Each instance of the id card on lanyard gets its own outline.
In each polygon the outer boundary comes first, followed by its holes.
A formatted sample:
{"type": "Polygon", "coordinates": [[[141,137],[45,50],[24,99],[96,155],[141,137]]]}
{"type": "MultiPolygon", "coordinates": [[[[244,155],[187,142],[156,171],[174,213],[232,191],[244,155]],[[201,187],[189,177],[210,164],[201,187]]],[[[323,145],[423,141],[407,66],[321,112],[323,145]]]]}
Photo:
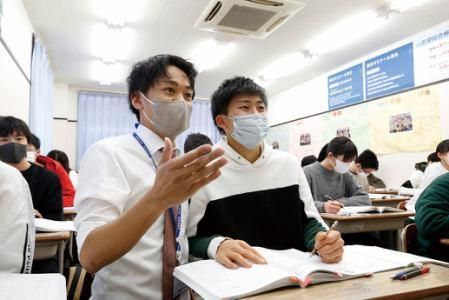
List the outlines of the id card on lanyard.
{"type": "MultiPolygon", "coordinates": [[[[182,222],[182,209],[181,205],[178,205],[177,208],[176,216],[175,217],[175,212],[173,208],[171,206],[169,209],[169,213],[171,221],[173,224],[173,228],[175,228],[175,239],[176,253],[176,257],[179,263],[181,262],[182,254],[181,247],[178,241],[178,239],[180,234],[182,222]]],[[[135,133],[134,131],[133,136],[138,142],[147,154],[151,160],[153,164],[155,171],[157,171],[157,165],[150,151],[146,145],[140,137],[136,132],[135,133]]]]}

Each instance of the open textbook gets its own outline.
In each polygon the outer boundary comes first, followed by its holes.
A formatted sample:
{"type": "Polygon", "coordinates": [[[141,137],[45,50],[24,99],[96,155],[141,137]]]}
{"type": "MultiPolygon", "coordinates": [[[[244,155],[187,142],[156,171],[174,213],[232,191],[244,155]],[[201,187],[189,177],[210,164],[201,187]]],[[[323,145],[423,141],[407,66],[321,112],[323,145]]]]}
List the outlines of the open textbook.
{"type": "Polygon", "coordinates": [[[41,218],[36,218],[35,221],[35,227],[37,232],[49,232],[68,231],[76,231],[73,221],[57,221],[41,218]]]}
{"type": "Polygon", "coordinates": [[[359,214],[364,213],[378,213],[397,212],[403,212],[405,211],[397,208],[382,206],[346,206],[342,208],[341,208],[338,214],[341,215],[359,214]]]}
{"type": "Polygon", "coordinates": [[[205,299],[232,299],[249,296],[289,285],[305,287],[312,284],[334,281],[339,281],[369,275],[373,273],[402,267],[414,262],[432,262],[448,266],[449,264],[418,256],[377,247],[352,245],[345,247],[343,260],[336,264],[324,264],[318,256],[309,257],[310,253],[293,249],[285,250],[271,250],[258,247],[254,247],[267,259],[267,264],[263,265],[254,264],[251,268],[228,269],[214,260],[202,260],[176,267],[173,275],[194,290],[205,299]]]}

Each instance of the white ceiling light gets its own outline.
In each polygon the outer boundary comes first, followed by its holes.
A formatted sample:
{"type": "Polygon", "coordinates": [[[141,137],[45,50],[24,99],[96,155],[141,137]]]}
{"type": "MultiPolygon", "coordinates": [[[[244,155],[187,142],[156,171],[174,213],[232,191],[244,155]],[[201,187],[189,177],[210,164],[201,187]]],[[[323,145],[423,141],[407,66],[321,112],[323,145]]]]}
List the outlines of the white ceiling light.
{"type": "Polygon", "coordinates": [[[212,69],[216,67],[232,52],[233,48],[233,44],[229,43],[221,42],[214,40],[208,40],[200,44],[199,43],[192,53],[191,58],[197,69],[201,72],[208,69],[212,69]]]}
{"type": "Polygon", "coordinates": [[[101,60],[97,60],[92,63],[91,76],[90,76],[93,80],[98,81],[102,85],[110,85],[115,82],[122,82],[126,72],[121,64],[102,61],[101,60]]]}
{"type": "Polygon", "coordinates": [[[261,71],[257,77],[259,82],[263,82],[266,84],[273,80],[286,76],[293,73],[297,71],[303,67],[312,60],[312,57],[302,52],[296,52],[283,56],[270,64],[261,71]]]}
{"type": "MultiPolygon", "coordinates": [[[[127,23],[131,23],[140,19],[148,14],[149,1],[145,0],[89,0],[82,4],[90,8],[91,11],[99,18],[103,20],[105,19],[109,24],[119,25],[123,25],[127,23]]],[[[151,3],[151,7],[152,9],[155,3],[151,3]]]]}
{"type": "Polygon", "coordinates": [[[393,10],[401,12],[408,10],[412,8],[420,5],[426,2],[429,2],[429,0],[392,0],[390,4],[390,9],[393,10]]]}
{"type": "Polygon", "coordinates": [[[372,12],[364,12],[345,19],[345,20],[330,27],[330,29],[319,35],[310,42],[306,47],[313,54],[321,55],[346,46],[367,35],[378,28],[386,22],[386,19],[378,17],[376,13],[372,12]]]}
{"type": "Polygon", "coordinates": [[[135,39],[135,34],[126,27],[115,25],[108,25],[105,23],[99,23],[92,27],[90,31],[90,42],[87,44],[90,48],[90,52],[92,56],[99,58],[107,62],[114,62],[120,60],[125,60],[129,58],[131,50],[131,46],[135,39]]]}

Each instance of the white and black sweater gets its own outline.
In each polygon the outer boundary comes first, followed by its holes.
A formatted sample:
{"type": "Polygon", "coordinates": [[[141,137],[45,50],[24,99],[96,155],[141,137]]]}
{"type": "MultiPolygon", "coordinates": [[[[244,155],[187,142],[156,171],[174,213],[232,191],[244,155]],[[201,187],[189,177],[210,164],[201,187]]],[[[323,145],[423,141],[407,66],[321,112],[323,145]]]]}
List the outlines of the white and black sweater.
{"type": "Polygon", "coordinates": [[[224,139],[214,147],[223,147],[229,163],[221,169],[221,176],[196,193],[191,199],[187,232],[189,239],[191,255],[199,257],[207,257],[207,249],[214,236],[218,236],[244,240],[252,246],[260,246],[275,249],[283,249],[294,248],[302,250],[307,250],[313,247],[315,234],[327,228],[315,207],[309,187],[305,176],[296,157],[288,153],[272,149],[270,145],[264,144],[261,156],[252,164],[231,148],[224,139]]]}

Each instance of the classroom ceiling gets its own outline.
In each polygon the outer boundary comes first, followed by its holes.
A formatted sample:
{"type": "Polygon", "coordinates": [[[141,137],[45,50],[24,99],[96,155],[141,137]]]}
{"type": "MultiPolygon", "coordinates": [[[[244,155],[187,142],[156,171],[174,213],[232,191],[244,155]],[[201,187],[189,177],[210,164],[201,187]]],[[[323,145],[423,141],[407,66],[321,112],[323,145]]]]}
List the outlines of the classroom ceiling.
{"type": "MultiPolygon", "coordinates": [[[[214,39],[233,46],[220,64],[214,68],[201,72],[197,80],[196,93],[198,98],[209,98],[214,89],[225,79],[235,75],[243,75],[253,77],[259,74],[262,68],[282,56],[292,52],[306,50],[306,45],[316,36],[332,27],[337,23],[355,14],[368,10],[374,11],[385,4],[388,0],[302,0],[307,6],[265,39],[259,39],[202,31],[193,26],[211,0],[29,0],[23,0],[33,27],[46,47],[56,81],[66,83],[71,86],[89,89],[127,92],[125,78],[133,63],[158,53],[170,53],[189,58],[197,45],[207,40],[214,39]],[[121,37],[116,39],[116,46],[111,47],[117,57],[114,66],[111,86],[100,85],[97,70],[102,63],[99,51],[106,46],[100,33],[106,22],[106,14],[112,2],[123,1],[126,5],[121,12],[125,22],[121,37]]],[[[393,15],[385,24],[363,37],[354,41],[346,47],[316,57],[304,67],[291,74],[268,83],[262,83],[270,95],[280,92],[395,42],[440,23],[449,19],[449,0],[431,0],[422,5],[401,13],[393,15]]]]}

